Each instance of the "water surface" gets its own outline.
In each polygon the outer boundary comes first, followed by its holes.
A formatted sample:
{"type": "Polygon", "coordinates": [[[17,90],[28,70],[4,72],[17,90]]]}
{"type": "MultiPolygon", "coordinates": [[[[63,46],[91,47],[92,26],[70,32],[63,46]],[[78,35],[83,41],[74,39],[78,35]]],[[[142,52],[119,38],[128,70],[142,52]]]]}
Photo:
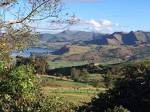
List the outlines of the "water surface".
{"type": "Polygon", "coordinates": [[[18,56],[29,57],[32,53],[36,53],[41,54],[39,53],[44,54],[42,53],[46,54],[44,53],[49,54],[55,51],[54,49],[44,48],[34,47],[32,48],[27,48],[23,50],[17,51],[13,51],[11,54],[11,56],[16,57],[14,56],[18,56]]]}

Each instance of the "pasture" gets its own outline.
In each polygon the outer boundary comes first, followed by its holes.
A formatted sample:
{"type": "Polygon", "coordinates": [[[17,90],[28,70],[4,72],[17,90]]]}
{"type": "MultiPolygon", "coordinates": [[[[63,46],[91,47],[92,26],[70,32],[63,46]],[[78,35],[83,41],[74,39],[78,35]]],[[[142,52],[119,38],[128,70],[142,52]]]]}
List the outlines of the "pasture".
{"type": "Polygon", "coordinates": [[[56,96],[65,98],[68,101],[76,105],[77,106],[83,105],[85,103],[91,102],[89,101],[95,96],[97,96],[95,95],[101,91],[102,92],[106,91],[105,90],[105,88],[97,88],[92,85],[87,83],[73,82],[74,81],[67,79],[69,80],[63,79],[41,76],[41,84],[44,94],[52,96],[56,96]]]}

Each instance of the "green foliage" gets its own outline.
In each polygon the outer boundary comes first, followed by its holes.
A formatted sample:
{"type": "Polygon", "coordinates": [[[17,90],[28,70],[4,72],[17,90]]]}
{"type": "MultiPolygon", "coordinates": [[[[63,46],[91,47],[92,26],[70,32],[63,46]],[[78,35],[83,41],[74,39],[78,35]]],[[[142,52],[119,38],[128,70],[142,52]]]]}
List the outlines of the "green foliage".
{"type": "Polygon", "coordinates": [[[4,73],[5,69],[5,63],[1,61],[0,62],[0,75],[2,75],[4,73]]]}
{"type": "Polygon", "coordinates": [[[132,65],[127,65],[123,68],[122,69],[122,74],[121,75],[125,76],[125,77],[130,79],[141,78],[144,76],[148,75],[148,71],[147,73],[148,68],[143,64],[137,64],[139,63],[132,65]]]}
{"type": "Polygon", "coordinates": [[[63,97],[55,96],[49,96],[51,97],[45,96],[39,96],[39,97],[36,102],[34,106],[35,106],[36,110],[35,112],[73,112],[74,110],[74,104],[67,102],[63,97]]]}
{"type": "Polygon", "coordinates": [[[10,72],[7,77],[9,78],[5,80],[7,81],[5,82],[9,82],[9,84],[13,87],[11,92],[16,93],[17,91],[23,93],[28,93],[32,91],[33,88],[34,90],[34,84],[35,78],[33,74],[34,70],[32,66],[30,65],[25,65],[17,67],[10,72]]]}
{"type": "Polygon", "coordinates": [[[115,106],[115,108],[113,109],[107,109],[107,111],[105,112],[130,112],[130,111],[121,106],[117,107],[119,106],[115,106]]]}
{"type": "Polygon", "coordinates": [[[77,68],[72,68],[71,72],[71,76],[74,81],[83,82],[88,82],[89,77],[90,77],[88,72],[86,71],[88,70],[82,69],[84,70],[75,69],[77,68]]]}
{"type": "Polygon", "coordinates": [[[15,110],[17,112],[25,112],[29,110],[31,109],[29,108],[32,104],[32,103],[35,99],[35,91],[36,91],[34,83],[35,79],[33,75],[33,68],[29,65],[22,65],[24,66],[17,67],[13,69],[0,80],[0,110],[1,112],[5,112],[15,110]]]}
{"type": "Polygon", "coordinates": [[[40,74],[43,75],[41,74],[46,74],[46,72],[48,68],[47,58],[45,57],[39,57],[34,59],[33,58],[32,63],[36,71],[36,73],[40,74]]]}
{"type": "Polygon", "coordinates": [[[68,102],[64,99],[61,97],[52,97],[46,96],[43,94],[42,94],[40,86],[38,82],[39,82],[39,78],[38,80],[34,75],[34,70],[32,66],[30,65],[23,65],[14,68],[5,74],[5,76],[0,79],[0,112],[69,112],[73,111],[74,105],[68,102]]]}
{"type": "Polygon", "coordinates": [[[74,68],[72,68],[71,72],[71,76],[74,81],[79,81],[79,77],[80,71],[74,68]]]}
{"type": "Polygon", "coordinates": [[[104,83],[107,88],[111,88],[113,85],[113,77],[111,72],[109,70],[108,73],[103,75],[104,81],[104,83]]]}
{"type": "Polygon", "coordinates": [[[30,64],[33,65],[34,69],[35,68],[36,73],[41,74],[46,74],[46,72],[48,68],[47,58],[45,57],[32,57],[28,58],[20,57],[18,55],[16,63],[17,66],[30,64]]]}
{"type": "Polygon", "coordinates": [[[125,66],[119,70],[125,69],[124,70],[126,71],[119,71],[122,72],[117,74],[125,75],[124,77],[117,81],[114,87],[108,90],[104,93],[102,93],[98,94],[95,98],[92,99],[91,103],[88,104],[90,105],[81,108],[81,110],[85,110],[87,112],[93,111],[96,112],[103,112],[109,108],[112,109],[116,107],[114,106],[118,106],[121,105],[126,108],[132,112],[149,112],[150,110],[150,85],[150,68],[140,64],[137,64],[133,65],[125,66]]]}

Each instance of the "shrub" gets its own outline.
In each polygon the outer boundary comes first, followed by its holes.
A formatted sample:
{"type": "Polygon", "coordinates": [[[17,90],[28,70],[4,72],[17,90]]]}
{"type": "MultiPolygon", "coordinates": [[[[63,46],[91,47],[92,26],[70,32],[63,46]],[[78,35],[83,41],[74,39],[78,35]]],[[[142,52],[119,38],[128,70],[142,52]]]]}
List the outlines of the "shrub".
{"type": "Polygon", "coordinates": [[[26,65],[31,64],[35,69],[36,73],[41,74],[46,74],[48,67],[47,58],[45,57],[38,57],[32,58],[34,57],[26,58],[18,56],[16,59],[17,59],[16,64],[18,66],[22,65],[26,65]]]}
{"type": "MultiPolygon", "coordinates": [[[[123,72],[124,76],[125,75],[125,78],[123,78],[117,81],[114,87],[108,90],[104,93],[99,93],[96,97],[92,99],[91,103],[88,104],[88,106],[85,106],[81,107],[82,112],[83,110],[86,112],[103,112],[109,108],[110,109],[115,109],[115,106],[117,106],[121,105],[126,108],[130,110],[132,112],[149,112],[150,110],[150,71],[149,67],[144,66],[143,65],[141,69],[141,65],[134,65],[130,66],[124,68],[127,70],[129,71],[123,72]],[[128,74],[124,74],[124,73],[128,73],[128,74]],[[134,68],[139,68],[137,69],[134,68]],[[135,70],[134,72],[133,69],[135,70]]],[[[118,109],[117,107],[116,111],[118,109]]]]}
{"type": "Polygon", "coordinates": [[[63,98],[59,97],[49,97],[42,94],[40,86],[38,83],[40,79],[37,79],[33,73],[34,73],[34,70],[32,66],[30,65],[21,65],[23,66],[16,67],[11,70],[0,80],[0,112],[69,112],[73,111],[73,104],[70,103],[64,100],[63,98]]]}
{"type": "Polygon", "coordinates": [[[2,74],[3,73],[5,69],[5,65],[4,62],[0,61],[0,74],[2,74]]]}
{"type": "Polygon", "coordinates": [[[37,57],[39,58],[35,58],[32,62],[32,65],[35,67],[36,73],[40,74],[43,75],[41,74],[46,74],[48,67],[47,58],[43,57],[44,58],[40,57],[37,57]]]}
{"type": "Polygon", "coordinates": [[[71,73],[71,77],[74,81],[83,82],[88,82],[89,77],[90,77],[88,72],[86,71],[88,70],[83,70],[85,69],[81,70],[74,68],[72,68],[71,73]]]}
{"type": "Polygon", "coordinates": [[[6,74],[0,82],[0,111],[2,112],[13,111],[18,112],[22,112],[29,111],[33,101],[35,100],[35,93],[36,89],[35,88],[34,81],[33,68],[29,65],[22,65],[24,66],[17,67],[10,71],[10,73],[6,74]]]}
{"type": "Polygon", "coordinates": [[[104,112],[131,112],[129,110],[124,108],[125,107],[119,106],[120,107],[116,106],[115,105],[114,109],[108,109],[104,112]]]}
{"type": "Polygon", "coordinates": [[[43,96],[43,94],[41,98],[41,95],[38,95],[38,98],[34,104],[35,110],[34,108],[35,112],[73,112],[74,110],[74,106],[75,108],[74,104],[67,102],[63,97],[55,96],[43,96]]]}

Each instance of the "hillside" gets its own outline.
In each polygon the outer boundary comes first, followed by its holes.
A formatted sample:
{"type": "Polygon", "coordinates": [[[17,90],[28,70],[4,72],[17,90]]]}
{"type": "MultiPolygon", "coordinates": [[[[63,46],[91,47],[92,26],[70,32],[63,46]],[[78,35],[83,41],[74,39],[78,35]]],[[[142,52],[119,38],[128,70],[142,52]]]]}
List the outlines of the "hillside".
{"type": "Polygon", "coordinates": [[[149,58],[150,56],[150,32],[138,31],[132,31],[128,33],[124,32],[115,32],[111,34],[104,34],[92,32],[78,31],[71,31],[67,30],[56,34],[51,34],[45,33],[47,34],[41,34],[40,41],[43,44],[38,44],[39,48],[41,46],[47,46],[48,48],[57,49],[56,51],[51,54],[53,58],[49,61],[76,61],[105,62],[113,62],[127,60],[132,60],[149,58]]]}
{"type": "Polygon", "coordinates": [[[103,34],[91,32],[79,31],[75,31],[65,30],[65,31],[55,34],[44,33],[40,34],[40,40],[50,43],[53,42],[69,42],[73,43],[74,42],[79,42],[80,44],[80,41],[85,41],[95,39],[96,37],[100,37],[105,35],[103,34]]]}
{"type": "Polygon", "coordinates": [[[71,45],[66,45],[64,46],[60,49],[55,51],[53,54],[58,55],[67,55],[76,54],[80,54],[85,53],[91,50],[91,48],[87,46],[71,45]]]}
{"type": "MultiPolygon", "coordinates": [[[[65,56],[61,56],[61,58],[57,58],[57,60],[73,61],[84,61],[82,60],[87,61],[85,60],[91,61],[89,60],[93,61],[91,60],[96,61],[100,61],[104,59],[105,58],[119,58],[117,59],[121,58],[123,59],[128,57],[129,56],[133,56],[133,54],[130,48],[124,47],[125,46],[120,46],[112,48],[112,46],[108,46],[104,47],[98,47],[94,50],[90,50],[86,52],[85,52],[86,50],[84,49],[84,52],[82,49],[84,48],[81,49],[77,49],[75,50],[82,51],[81,53],[75,54],[72,53],[72,54],[65,56]]],[[[63,52],[63,51],[61,48],[59,52],[63,52]]]]}
{"type": "Polygon", "coordinates": [[[59,57],[53,59],[53,61],[82,61],[99,62],[121,60],[119,61],[128,60],[135,60],[149,58],[150,56],[150,49],[148,44],[141,44],[143,45],[133,46],[122,46],[124,45],[116,46],[107,45],[105,46],[97,46],[97,47],[93,49],[91,46],[87,47],[76,46],[66,47],[66,46],[61,48],[61,49],[56,52],[59,57]]]}
{"type": "Polygon", "coordinates": [[[71,31],[67,30],[56,34],[47,34],[49,33],[44,34],[44,33],[40,35],[40,41],[41,41],[48,44],[49,46],[50,44],[57,45],[62,45],[63,42],[63,45],[70,44],[77,44],[86,45],[90,44],[103,45],[137,45],[145,43],[150,43],[150,32],[138,31],[132,31],[128,33],[122,32],[115,32],[112,34],[104,34],[92,32],[78,31],[71,31]]]}
{"type": "Polygon", "coordinates": [[[87,44],[91,44],[106,45],[137,45],[145,43],[150,43],[150,32],[138,31],[134,32],[132,31],[128,33],[120,32],[116,32],[112,34],[108,35],[103,35],[105,36],[95,39],[94,39],[90,41],[86,41],[87,44]]]}

